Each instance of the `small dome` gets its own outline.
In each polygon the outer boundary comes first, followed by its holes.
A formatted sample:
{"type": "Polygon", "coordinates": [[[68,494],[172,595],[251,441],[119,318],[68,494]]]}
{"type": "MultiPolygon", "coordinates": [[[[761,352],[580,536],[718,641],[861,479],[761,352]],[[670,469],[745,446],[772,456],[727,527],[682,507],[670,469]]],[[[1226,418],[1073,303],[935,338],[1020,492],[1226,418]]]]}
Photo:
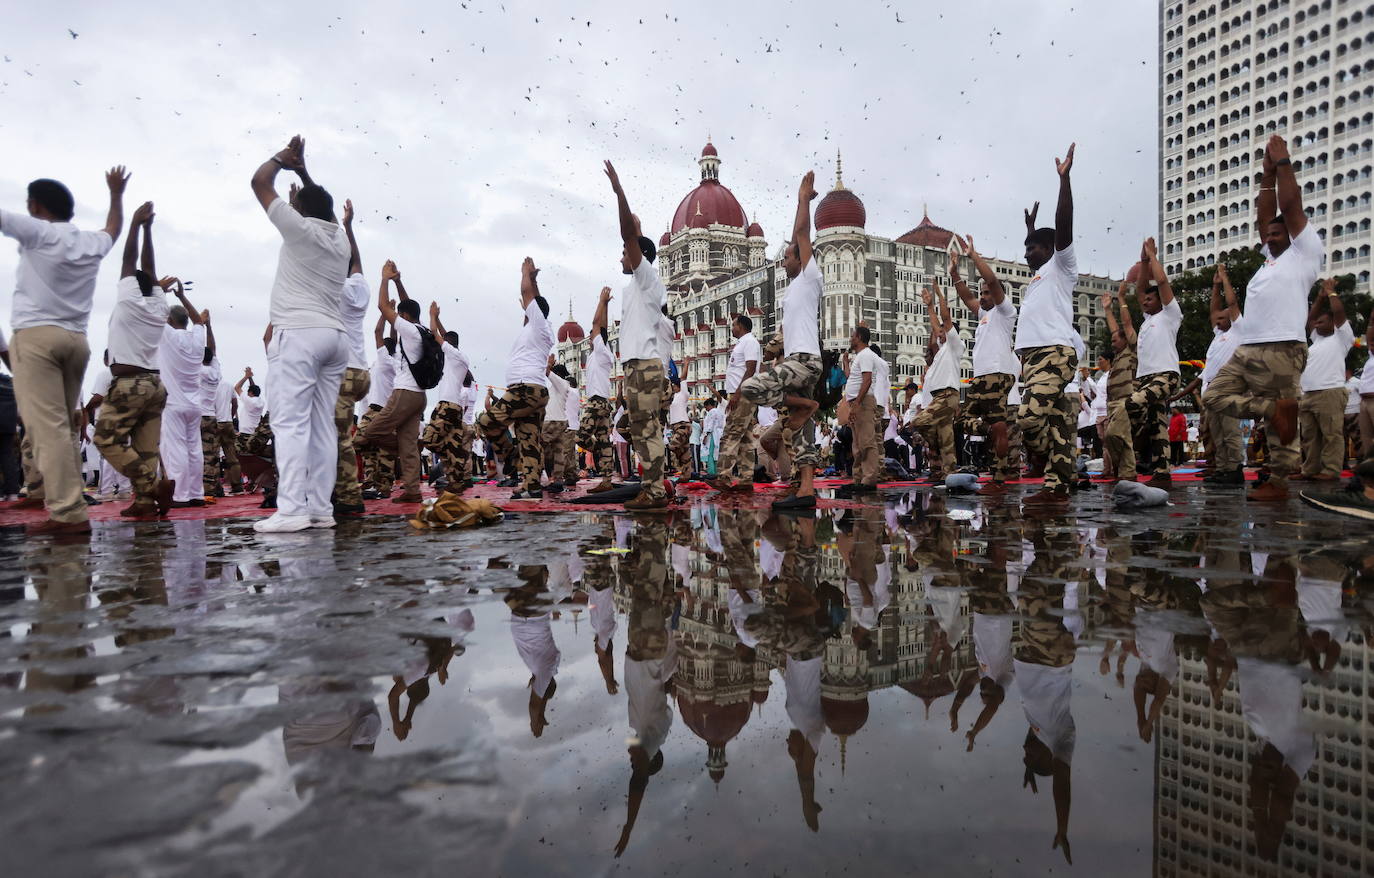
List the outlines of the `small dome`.
{"type": "Polygon", "coordinates": [[[764,238],[764,232],[761,226],[756,222],[752,222],[747,229],[747,237],[754,238],[764,238]]]}
{"type": "Polygon", "coordinates": [[[671,237],[669,232],[665,231],[659,240],[659,246],[661,247],[668,246],[671,241],[671,237]]]}
{"type": "Polygon", "coordinates": [[[957,241],[962,250],[967,250],[963,240],[952,232],[934,224],[923,209],[923,218],[920,224],[897,239],[898,243],[942,249],[948,249],[951,241],[957,241]]]}
{"type": "Polygon", "coordinates": [[[741,700],[722,705],[712,700],[696,700],[685,690],[679,690],[676,700],[683,723],[699,738],[714,746],[723,746],[741,732],[751,717],[752,705],[750,700],[741,700]]]}
{"type": "Polygon", "coordinates": [[[821,698],[821,710],[826,725],[832,733],[842,736],[854,735],[865,726],[869,715],[869,703],[867,697],[857,699],[829,697],[823,694],[821,698]]]}
{"type": "Polygon", "coordinates": [[[709,140],[702,150],[701,157],[717,157],[718,155],[717,150],[709,140]]]}
{"type": "Polygon", "coordinates": [[[575,320],[569,319],[558,329],[556,338],[559,343],[568,342],[574,343],[580,341],[585,338],[585,333],[582,327],[575,320]]]}
{"type": "Polygon", "coordinates": [[[850,190],[843,188],[836,188],[822,198],[815,212],[815,229],[820,230],[836,227],[853,227],[864,228],[866,221],[866,210],[860,198],[850,190]]]}
{"type": "Polygon", "coordinates": [[[1126,282],[1132,284],[1136,283],[1139,277],[1140,271],[1140,263],[1138,262],[1133,264],[1127,273],[1125,279],[1126,282]]]}

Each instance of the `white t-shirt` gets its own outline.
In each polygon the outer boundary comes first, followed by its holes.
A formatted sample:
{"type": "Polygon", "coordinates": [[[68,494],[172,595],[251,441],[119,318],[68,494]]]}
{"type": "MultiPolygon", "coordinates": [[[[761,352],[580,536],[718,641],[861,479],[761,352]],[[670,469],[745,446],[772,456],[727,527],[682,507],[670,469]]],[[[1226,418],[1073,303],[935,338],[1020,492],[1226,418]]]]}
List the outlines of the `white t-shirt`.
{"type": "Polygon", "coordinates": [[[1348,320],[1328,336],[1320,336],[1314,330],[1310,337],[1311,342],[1305,367],[1300,378],[1300,387],[1303,393],[1343,387],[1345,382],[1345,358],[1354,341],[1353,331],[1348,320]]]}
{"type": "Polygon", "coordinates": [[[1348,393],[1346,406],[1344,410],[1344,415],[1353,415],[1358,414],[1361,400],[1359,388],[1361,378],[1352,375],[1345,383],[1346,388],[1348,393]]]}
{"type": "Polygon", "coordinates": [[[387,351],[386,346],[376,348],[376,357],[371,369],[369,395],[367,401],[369,405],[384,406],[389,398],[393,389],[397,359],[387,351]]]}
{"type": "Polygon", "coordinates": [[[546,386],[546,372],[549,354],[554,345],[554,339],[548,322],[536,300],[531,300],[525,311],[526,321],[518,331],[509,356],[506,374],[506,385],[527,384],[546,386]]]}
{"type": "Polygon", "coordinates": [[[972,631],[975,654],[982,677],[990,679],[1005,688],[1010,685],[1014,677],[1012,644],[1013,622],[1012,616],[979,614],[974,613],[972,623],[972,631]]]}
{"type": "Polygon", "coordinates": [[[776,409],[764,406],[757,409],[757,419],[760,427],[765,429],[772,426],[776,422],[778,417],[776,409]]]}
{"type": "Polygon", "coordinates": [[[1308,295],[1321,270],[1324,246],[1313,223],[1308,222],[1302,232],[1292,239],[1290,246],[1276,258],[1272,258],[1266,244],[1260,252],[1267,258],[1247,284],[1245,308],[1247,320],[1242,329],[1242,345],[1281,341],[1301,341],[1305,338],[1308,307],[1308,295]]]}
{"type": "Polygon", "coordinates": [[[589,594],[588,610],[595,636],[597,646],[603,650],[610,646],[617,628],[614,601],[614,589],[608,586],[604,589],[590,589],[589,594]]]}
{"type": "Polygon", "coordinates": [[[1002,303],[996,306],[990,311],[979,309],[972,359],[974,377],[992,374],[1019,374],[1019,363],[1011,347],[1017,316],[1015,307],[1005,298],[1002,303]]]}
{"type": "Polygon", "coordinates": [[[862,386],[864,373],[873,373],[868,394],[872,395],[878,384],[880,360],[869,347],[865,347],[851,358],[849,377],[844,391],[845,399],[852,400],[856,399],[862,386]]]}
{"type": "Polygon", "coordinates": [[[349,346],[349,357],[346,368],[367,369],[368,365],[364,337],[364,323],[371,298],[366,282],[361,273],[355,272],[344,281],[340,301],[340,313],[349,346]]]}
{"type": "Polygon", "coordinates": [[[634,271],[622,294],[622,316],[619,334],[620,346],[620,359],[622,363],[637,359],[664,359],[664,355],[659,349],[659,324],[662,317],[661,308],[666,300],[666,290],[657,271],[647,258],[641,258],[639,265],[634,271]]]}
{"type": "Polygon", "coordinates": [[[1285,764],[1300,778],[1304,778],[1315,759],[1317,750],[1313,727],[1303,706],[1303,676],[1297,667],[1242,656],[1237,658],[1236,674],[1244,720],[1256,737],[1272,744],[1283,756],[1285,764]]]}
{"type": "Polygon", "coordinates": [[[550,372],[545,376],[548,390],[548,398],[546,402],[544,418],[546,422],[551,421],[566,421],[566,412],[567,398],[570,388],[568,382],[556,373],[550,372]]]}
{"type": "Polygon", "coordinates": [[[109,367],[102,365],[93,375],[91,380],[90,391],[88,399],[97,396],[107,397],[113,380],[113,376],[109,367]]]}
{"type": "Polygon", "coordinates": [[[797,660],[787,657],[782,674],[786,690],[785,709],[794,728],[802,733],[813,750],[818,752],[825,730],[825,725],[821,705],[821,675],[824,659],[820,657],[803,660],[797,660]]]}
{"type": "Polygon", "coordinates": [[[217,422],[224,423],[230,423],[233,419],[233,402],[234,396],[233,385],[222,379],[216,384],[215,396],[214,415],[217,422]]]}
{"type": "Polygon", "coordinates": [[[668,421],[669,425],[688,422],[689,418],[688,411],[688,392],[686,384],[681,384],[678,391],[674,393],[671,400],[668,421]]]}
{"type": "Polygon", "coordinates": [[[1176,298],[1154,315],[1145,315],[1138,333],[1137,352],[1138,356],[1137,377],[1166,372],[1178,373],[1180,369],[1177,348],[1177,334],[1183,319],[1181,307],[1176,298]]]}
{"type": "Polygon", "coordinates": [[[158,348],[158,363],[161,381],[167,392],[166,406],[201,409],[201,371],[206,342],[206,331],[204,325],[192,324],[181,330],[165,324],[158,348]]]}
{"type": "Polygon", "coordinates": [[[512,616],[510,622],[513,639],[518,653],[533,678],[532,688],[537,697],[546,697],[549,685],[557,674],[561,661],[561,652],[557,646],[552,633],[550,615],[546,614],[535,617],[512,616]]]}
{"type": "Polygon", "coordinates": [[[1374,393],[1374,364],[1367,360],[1360,378],[1359,391],[1360,395],[1374,393]]]}
{"type": "Polygon", "coordinates": [[[1013,660],[1014,675],[1022,693],[1023,710],[1033,733],[1051,752],[1054,758],[1071,764],[1076,738],[1076,727],[1071,712],[1072,666],[1053,667],[1013,660]]]}
{"type": "Polygon", "coordinates": [[[345,232],[339,224],[301,215],[285,199],[277,198],[268,207],[267,216],[282,235],[283,241],[271,294],[270,309],[271,322],[276,330],[311,328],[345,329],[341,315],[340,298],[351,253],[345,232]]]}
{"type": "Polygon", "coordinates": [[[469,369],[469,361],[468,356],[445,340],[440,343],[444,358],[444,371],[437,386],[437,402],[450,402],[461,405],[461,395],[463,384],[469,369]]]}
{"type": "Polygon", "coordinates": [[[725,393],[730,394],[735,392],[744,378],[748,362],[753,361],[756,365],[762,361],[762,349],[752,332],[747,332],[736,340],[730,352],[726,375],[725,393]]]}
{"type": "Polygon", "coordinates": [[[611,374],[615,360],[605,340],[598,333],[592,339],[591,350],[585,371],[586,389],[589,397],[599,397],[610,400],[611,394],[611,374]]]}
{"type": "Polygon", "coordinates": [[[877,364],[871,386],[871,390],[874,396],[877,408],[886,411],[890,403],[891,392],[889,366],[885,358],[879,356],[875,353],[877,364]]]}
{"type": "Polygon", "coordinates": [[[1038,271],[1025,288],[1022,298],[1021,313],[1016,325],[1015,340],[1015,351],[1053,345],[1081,347],[1082,341],[1073,324],[1073,297],[1078,278],[1074,246],[1057,251],[1038,271]]]}
{"type": "Polygon", "coordinates": [[[1224,332],[1214,325],[1214,338],[1210,344],[1205,357],[1204,366],[1200,374],[1201,387],[1204,392],[1210,383],[1227,363],[1242,340],[1244,331],[1241,327],[1242,317],[1233,321],[1230,329],[1224,332]]]}
{"type": "Polygon", "coordinates": [[[393,383],[393,390],[405,390],[415,392],[423,392],[415,380],[409,364],[417,361],[423,356],[423,342],[418,325],[398,315],[394,322],[396,338],[396,350],[393,383]]]}
{"type": "Polygon", "coordinates": [[[155,283],[151,295],[143,296],[136,278],[128,276],[118,282],[116,300],[110,318],[107,343],[111,363],[157,370],[157,348],[169,309],[165,293],[155,283]]]}
{"type": "MultiPolygon", "coordinates": [[[[958,388],[959,384],[960,365],[964,354],[964,342],[956,331],[952,330],[947,334],[946,341],[937,352],[925,374],[924,381],[925,389],[931,393],[948,388],[958,388]]],[[[979,342],[975,340],[975,357],[979,342]]],[[[1006,353],[1010,354],[1009,347],[1006,353]]]]}
{"type": "Polygon", "coordinates": [[[578,388],[570,388],[567,397],[565,412],[566,419],[570,429],[577,429],[580,421],[580,394],[578,388]]]}
{"type": "MultiPolygon", "coordinates": [[[[668,703],[666,684],[671,679],[676,668],[676,654],[672,647],[674,641],[670,638],[668,655],[660,659],[643,660],[625,659],[623,673],[627,696],[629,722],[644,749],[651,758],[658,753],[671,728],[673,713],[668,703]]],[[[640,265],[648,265],[648,259],[643,259],[640,265]]]]}
{"type": "Polygon", "coordinates": [[[473,384],[462,389],[460,398],[464,411],[463,420],[465,424],[474,424],[478,414],[478,409],[477,402],[479,398],[477,385],[473,384]]]}
{"type": "Polygon", "coordinates": [[[251,434],[255,432],[261,420],[265,404],[262,396],[250,396],[246,393],[239,393],[238,400],[239,432],[243,434],[251,434]]]}
{"type": "Polygon", "coordinates": [[[1095,382],[1096,389],[1092,404],[1092,414],[1094,421],[1107,417],[1108,413],[1108,406],[1107,389],[1110,373],[1108,372],[1102,374],[1095,382]]]}
{"type": "Polygon", "coordinates": [[[796,278],[791,280],[786,288],[783,303],[783,328],[784,356],[803,354],[820,355],[819,331],[819,307],[823,286],[823,277],[813,254],[796,278]]]}
{"type": "Polygon", "coordinates": [[[84,333],[89,319],[99,263],[113,245],[113,241],[105,231],[83,232],[69,222],[50,222],[0,209],[0,234],[17,240],[20,258],[12,306],[11,330],[49,325],[84,333]]]}
{"type": "Polygon", "coordinates": [[[217,357],[213,357],[208,365],[202,365],[200,372],[200,404],[202,416],[216,417],[218,400],[218,394],[222,376],[219,362],[217,357]]]}
{"type": "Polygon", "coordinates": [[[665,368],[665,374],[673,354],[673,348],[677,334],[674,322],[665,315],[660,315],[660,320],[658,326],[658,347],[660,358],[665,368]]]}

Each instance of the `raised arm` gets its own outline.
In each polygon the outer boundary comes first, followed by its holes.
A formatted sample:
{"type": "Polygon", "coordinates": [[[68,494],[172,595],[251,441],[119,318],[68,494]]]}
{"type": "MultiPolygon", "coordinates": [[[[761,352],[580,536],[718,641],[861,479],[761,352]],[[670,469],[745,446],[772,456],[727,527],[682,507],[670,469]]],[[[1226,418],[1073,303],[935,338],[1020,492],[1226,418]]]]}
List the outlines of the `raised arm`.
{"type": "MultiPolygon", "coordinates": [[[[1118,330],[1119,326],[1114,314],[1115,303],[1112,295],[1104,293],[1101,297],[1101,304],[1109,332],[1113,334],[1118,330]]],[[[1117,296],[1123,296],[1127,286],[1126,281],[1122,280],[1117,296]]]]}
{"type": "Polygon", "coordinates": [[[1342,301],[1335,289],[1336,280],[1334,276],[1323,280],[1321,292],[1318,297],[1319,301],[1324,299],[1329,303],[1334,327],[1339,327],[1347,323],[1347,315],[1342,301]]]}
{"type": "Polygon", "coordinates": [[[945,296],[942,291],[934,294],[939,306],[941,325],[941,332],[946,335],[953,330],[954,322],[945,296]]]}
{"type": "Polygon", "coordinates": [[[1055,232],[1055,249],[1061,251],[1069,247],[1073,241],[1073,200],[1070,179],[1070,171],[1074,160],[1075,144],[1071,143],[1065,157],[1062,161],[1056,158],[1056,167],[1060,180],[1058,199],[1055,218],[1056,223],[1055,232]]]}
{"type": "Polygon", "coordinates": [[[384,341],[384,331],[387,321],[384,313],[379,316],[374,332],[375,348],[382,348],[384,341]]]}
{"type": "Polygon", "coordinates": [[[250,185],[264,211],[279,197],[275,189],[276,174],[282,169],[293,170],[301,174],[303,179],[308,179],[304,173],[304,140],[297,135],[292,137],[287,146],[262,163],[252,176],[250,185]]]}
{"type": "MultiPolygon", "coordinates": [[[[151,219],[153,207],[152,202],[145,202],[136,209],[130,224],[130,230],[122,253],[121,279],[133,276],[138,267],[139,243],[139,235],[140,227],[151,219]]],[[[145,269],[151,253],[151,242],[145,250],[145,269]]],[[[149,275],[155,278],[156,274],[149,275]]]]}
{"type": "Polygon", "coordinates": [[[360,253],[352,226],[354,214],[351,199],[346,199],[343,218],[343,225],[350,247],[350,257],[348,274],[362,273],[362,267],[360,253]]]}
{"type": "Polygon", "coordinates": [[[1174,301],[1174,295],[1168,282],[1166,273],[1158,259],[1156,243],[1153,237],[1145,239],[1144,249],[1152,275],[1158,286],[1161,303],[1166,307],[1174,301]]]}
{"type": "Polygon", "coordinates": [[[206,328],[206,348],[213,356],[216,350],[216,345],[214,333],[210,318],[210,313],[208,309],[201,311],[199,322],[206,328]]]}
{"type": "Polygon", "coordinates": [[[1217,272],[1221,276],[1222,287],[1225,298],[1225,304],[1232,323],[1242,318],[1242,313],[1228,274],[1224,264],[1218,263],[1217,272]]]}
{"type": "Polygon", "coordinates": [[[235,385],[233,389],[235,396],[241,395],[245,383],[251,381],[252,376],[250,367],[245,367],[244,374],[235,385]]]}
{"type": "Polygon", "coordinates": [[[930,326],[930,337],[938,333],[940,324],[937,321],[933,290],[927,284],[922,291],[922,299],[926,307],[928,317],[930,326]]]}
{"type": "Polygon", "coordinates": [[[105,174],[110,196],[110,200],[105,229],[112,242],[118,239],[123,226],[123,205],[122,200],[124,192],[131,174],[121,165],[113,168],[105,174]]]}
{"type": "Polygon", "coordinates": [[[617,199],[619,226],[622,239],[625,245],[626,258],[632,271],[638,268],[643,258],[643,254],[638,243],[638,227],[617,174],[611,162],[608,159],[605,163],[605,173],[609,179],[617,199]]]}
{"type": "MultiPolygon", "coordinates": [[[[530,257],[526,257],[522,263],[520,288],[521,294],[521,304],[522,310],[527,308],[539,295],[539,289],[537,283],[537,277],[539,270],[530,257]]],[[[634,249],[638,250],[637,241],[634,249]]]]}
{"type": "Polygon", "coordinates": [[[430,325],[431,331],[437,340],[442,341],[446,334],[439,317],[440,313],[440,305],[436,302],[432,302],[429,309],[430,325]]]}
{"type": "Polygon", "coordinates": [[[1271,157],[1275,168],[1275,180],[1278,210],[1282,217],[1290,238],[1296,237],[1307,226],[1307,218],[1302,206],[1301,193],[1291,161],[1286,143],[1283,138],[1276,134],[1271,136],[1265,152],[1271,157]]]}
{"type": "Polygon", "coordinates": [[[959,299],[969,311],[975,315],[979,313],[979,306],[977,297],[973,295],[967,283],[959,274],[957,257],[951,252],[950,257],[949,273],[959,299]]]}
{"type": "Polygon", "coordinates": [[[1120,327],[1130,345],[1135,345],[1137,336],[1128,304],[1124,295],[1125,285],[1124,283],[1118,293],[1117,300],[1120,316],[1120,327]]]}
{"type": "Polygon", "coordinates": [[[593,338],[599,335],[602,329],[607,328],[608,324],[608,304],[612,298],[610,287],[603,287],[600,293],[597,306],[592,321],[591,334],[593,338]]]}
{"type": "Polygon", "coordinates": [[[966,237],[969,255],[991,295],[994,305],[1000,305],[1005,299],[1006,292],[1005,288],[995,272],[977,250],[971,235],[966,237]]]}
{"type": "MultiPolygon", "coordinates": [[[[394,304],[389,298],[389,286],[394,279],[399,284],[400,274],[393,260],[387,260],[383,265],[381,282],[378,293],[378,307],[384,321],[394,325],[397,315],[394,304]]],[[[400,295],[405,298],[403,291],[400,295]]]]}
{"type": "Polygon", "coordinates": [[[797,208],[793,228],[793,240],[798,245],[799,264],[803,269],[812,256],[811,231],[811,213],[810,202],[818,196],[814,186],[815,171],[808,171],[803,177],[799,187],[797,208]]]}

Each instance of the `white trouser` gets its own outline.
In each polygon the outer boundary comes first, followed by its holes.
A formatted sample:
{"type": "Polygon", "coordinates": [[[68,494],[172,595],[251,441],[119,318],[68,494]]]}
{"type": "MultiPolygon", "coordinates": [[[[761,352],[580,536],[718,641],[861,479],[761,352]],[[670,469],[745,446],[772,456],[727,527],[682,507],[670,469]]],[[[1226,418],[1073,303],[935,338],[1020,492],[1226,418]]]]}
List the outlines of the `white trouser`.
{"type": "Polygon", "coordinates": [[[100,456],[99,470],[100,474],[100,491],[111,495],[131,492],[131,484],[128,478],[118,473],[104,457],[100,456]]]}
{"type": "Polygon", "coordinates": [[[174,500],[183,502],[203,498],[203,453],[201,439],[200,421],[201,415],[198,407],[168,406],[162,412],[160,439],[160,456],[168,478],[175,482],[174,500]]]}
{"type": "Polygon", "coordinates": [[[344,331],[327,328],[276,329],[270,347],[268,393],[278,479],[277,502],[279,515],[288,516],[333,517],[332,497],[336,476],[338,434],[333,417],[349,352],[344,331]]]}

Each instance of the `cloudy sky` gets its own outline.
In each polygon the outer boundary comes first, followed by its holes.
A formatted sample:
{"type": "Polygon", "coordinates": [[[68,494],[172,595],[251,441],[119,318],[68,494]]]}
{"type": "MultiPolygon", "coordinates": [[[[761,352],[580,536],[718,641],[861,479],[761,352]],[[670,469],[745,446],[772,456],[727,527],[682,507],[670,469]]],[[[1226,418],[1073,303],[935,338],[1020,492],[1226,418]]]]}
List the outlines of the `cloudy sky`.
{"type": "MultiPolygon", "coordinates": [[[[776,246],[788,224],[799,175],[811,168],[830,187],[836,148],[843,150],[845,183],[865,200],[869,231],[895,237],[918,223],[925,203],[935,223],[973,235],[985,253],[1019,254],[1023,207],[1037,199],[1053,212],[1056,158],[1076,139],[1077,232],[1083,269],[1120,276],[1156,223],[1157,12],[1155,3],[1026,2],[692,3],[627,5],[609,2],[532,3],[455,0],[446,3],[120,4],[19,5],[6,11],[0,66],[0,205],[22,211],[25,183],[39,175],[60,178],[76,193],[79,224],[98,227],[104,218],[103,169],[121,162],[133,171],[126,204],[155,201],[159,269],[195,281],[193,302],[212,311],[227,376],[250,364],[266,372],[260,341],[279,241],[248,189],[252,170],[298,132],[306,138],[310,170],[337,198],[353,198],[366,273],[374,281],[385,258],[397,260],[412,296],[440,301],[447,327],[460,330],[480,381],[499,383],[517,321],[519,263],[528,254],[542,266],[541,286],[561,322],[570,307],[586,326],[601,285],[619,286],[617,216],[600,162],[615,160],[635,211],[657,236],[698,176],[696,158],[709,133],[721,153],[723,180],[776,246]]],[[[118,248],[104,263],[90,330],[93,351],[101,351],[118,269],[118,248]]],[[[0,245],[0,274],[12,275],[17,253],[0,245]]]]}

